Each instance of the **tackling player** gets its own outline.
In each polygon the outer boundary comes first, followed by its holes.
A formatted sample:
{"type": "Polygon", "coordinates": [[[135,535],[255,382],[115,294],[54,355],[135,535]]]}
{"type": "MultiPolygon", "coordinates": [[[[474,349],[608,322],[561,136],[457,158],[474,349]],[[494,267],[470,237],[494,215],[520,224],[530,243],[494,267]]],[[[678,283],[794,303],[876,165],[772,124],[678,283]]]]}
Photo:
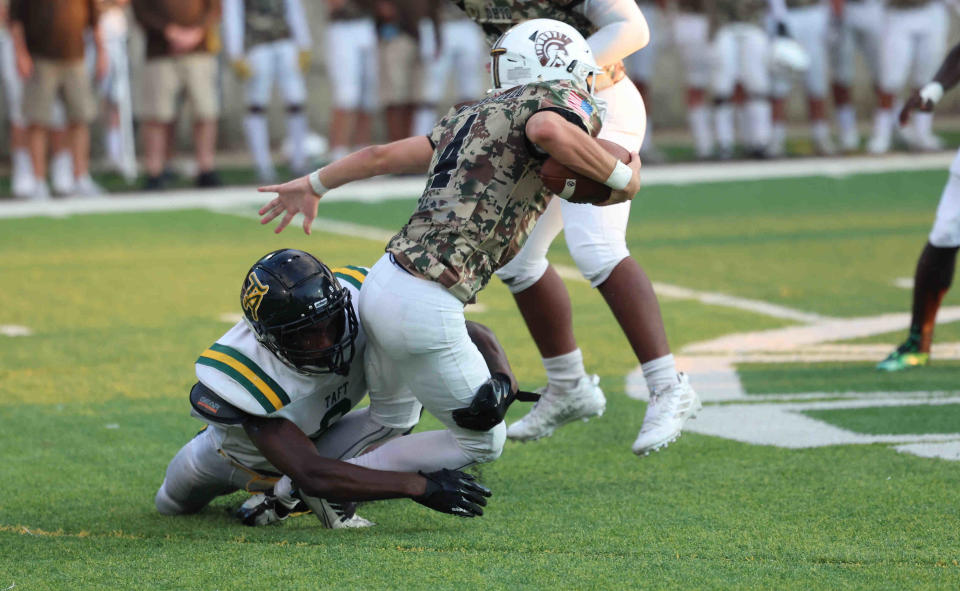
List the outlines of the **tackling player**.
{"type": "MultiPolygon", "coordinates": [[[[419,420],[421,405],[408,393],[391,406],[352,410],[366,394],[367,381],[364,372],[366,337],[357,320],[357,306],[368,269],[352,266],[332,270],[311,255],[299,250],[288,249],[271,252],[257,261],[247,273],[240,298],[245,317],[200,355],[195,367],[198,381],[189,394],[194,416],[209,423],[172,459],[154,502],[159,512],[166,515],[196,513],[216,497],[239,490],[270,493],[282,473],[288,475],[300,492],[278,491],[279,495],[254,495],[238,512],[247,525],[259,525],[282,519],[304,505],[313,510],[328,528],[363,527],[371,524],[329,499],[352,501],[407,497],[432,509],[467,517],[481,515],[489,492],[462,472],[443,470],[424,474],[374,471],[340,461],[410,430],[419,420]]],[[[494,337],[483,326],[472,324],[469,328],[491,362],[491,368],[513,379],[505,355],[494,337]]]]}
{"type": "MultiPolygon", "coordinates": [[[[684,423],[700,404],[685,375],[677,373],[652,283],[628,250],[625,237],[630,208],[629,202],[602,208],[553,199],[522,249],[497,275],[510,289],[541,355],[548,382],[540,402],[524,418],[510,426],[508,434],[511,439],[527,441],[545,437],[567,422],[600,415],[606,407],[598,376],[587,374],[573,333],[571,302],[563,280],[545,258],[550,245],[562,229],[572,258],[585,279],[602,294],[640,362],[651,397],[641,429],[632,449],[642,456],[677,439],[684,423]]],[[[599,138],[613,141],[631,152],[638,152],[645,134],[646,120],[644,100],[625,74],[622,59],[647,45],[651,35],[645,19],[634,0],[493,0],[452,0],[483,28],[491,44],[507,29],[528,18],[549,18],[565,22],[586,37],[598,65],[605,69],[595,82],[596,97],[608,105],[599,138]]]]}
{"type": "Polygon", "coordinates": [[[308,132],[308,123],[304,109],[307,93],[303,75],[310,66],[312,40],[301,0],[223,0],[223,25],[224,49],[238,79],[246,83],[245,91],[248,112],[244,120],[244,131],[261,182],[275,182],[276,175],[270,152],[268,123],[266,110],[275,81],[286,101],[287,131],[291,147],[290,166],[296,174],[304,174],[307,165],[305,143],[308,132]]]}
{"type": "MultiPolygon", "coordinates": [[[[950,167],[950,177],[943,191],[936,214],[936,218],[926,244],[918,260],[915,272],[911,326],[907,340],[877,366],[880,370],[895,371],[928,365],[937,312],[952,282],[957,254],[960,243],[960,151],[950,167]]],[[[913,110],[929,115],[946,90],[953,88],[960,80],[960,45],[956,45],[945,58],[933,80],[911,94],[900,113],[899,119],[902,126],[908,124],[913,110]]]]}
{"type": "Polygon", "coordinates": [[[599,107],[590,91],[600,70],[585,39],[569,25],[550,19],[531,19],[504,33],[491,51],[492,95],[479,102],[450,112],[427,137],[420,136],[362,150],[298,180],[260,190],[280,194],[259,210],[264,224],[284,214],[276,230],[281,231],[301,212],[304,216],[303,227],[308,233],[322,195],[328,190],[356,180],[382,174],[428,171],[427,185],[409,222],[387,245],[386,253],[369,273],[360,305],[360,319],[369,337],[367,370],[372,409],[397,404],[393,386],[399,383],[447,427],[446,431],[419,433],[389,442],[353,462],[382,469],[419,469],[454,468],[494,460],[501,454],[507,432],[501,414],[483,428],[465,427],[454,412],[471,403],[480,387],[492,380],[483,359],[463,328],[463,308],[486,286],[495,271],[514,258],[550,200],[537,173],[547,154],[574,171],[614,188],[607,203],[628,202],[639,188],[639,157],[633,152],[629,166],[619,161],[592,139],[601,126],[599,107]]]}

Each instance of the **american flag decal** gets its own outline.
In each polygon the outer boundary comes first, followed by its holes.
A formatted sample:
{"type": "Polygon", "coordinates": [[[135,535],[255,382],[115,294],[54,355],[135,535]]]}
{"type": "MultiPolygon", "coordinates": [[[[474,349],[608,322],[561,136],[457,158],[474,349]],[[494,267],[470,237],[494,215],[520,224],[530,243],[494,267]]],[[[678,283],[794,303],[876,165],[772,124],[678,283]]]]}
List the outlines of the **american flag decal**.
{"type": "Polygon", "coordinates": [[[592,114],[594,109],[588,100],[576,93],[570,93],[567,98],[566,105],[569,109],[586,119],[589,119],[592,114]]]}

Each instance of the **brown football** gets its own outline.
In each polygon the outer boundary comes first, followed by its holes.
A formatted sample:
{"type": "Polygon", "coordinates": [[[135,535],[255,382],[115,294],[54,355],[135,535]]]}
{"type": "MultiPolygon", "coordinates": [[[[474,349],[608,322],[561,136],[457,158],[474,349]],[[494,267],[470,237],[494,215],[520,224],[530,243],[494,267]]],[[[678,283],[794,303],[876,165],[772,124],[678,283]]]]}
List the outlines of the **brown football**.
{"type": "MultiPolygon", "coordinates": [[[[601,182],[595,181],[568,168],[550,156],[541,166],[540,177],[546,188],[555,194],[569,201],[576,203],[599,203],[608,200],[612,189],[601,182]]],[[[628,150],[617,144],[600,138],[598,141],[605,150],[625,163],[630,161],[630,154],[628,150]]]]}

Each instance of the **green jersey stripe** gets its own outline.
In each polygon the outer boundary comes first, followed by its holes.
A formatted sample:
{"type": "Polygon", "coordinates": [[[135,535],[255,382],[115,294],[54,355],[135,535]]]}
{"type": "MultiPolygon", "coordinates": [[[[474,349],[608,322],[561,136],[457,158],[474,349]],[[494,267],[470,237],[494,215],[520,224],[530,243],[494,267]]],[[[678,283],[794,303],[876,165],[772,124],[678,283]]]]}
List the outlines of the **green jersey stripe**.
{"type": "Polygon", "coordinates": [[[196,364],[204,365],[220,371],[233,379],[242,386],[252,395],[268,414],[277,410],[252,382],[236,370],[223,362],[213,359],[205,357],[199,357],[196,364]]]}
{"type": "Polygon", "coordinates": [[[338,280],[345,281],[349,283],[359,290],[362,287],[362,283],[355,278],[349,275],[339,272],[334,273],[338,280]]]}
{"type": "Polygon", "coordinates": [[[282,387],[265,372],[253,361],[237,350],[219,343],[215,343],[209,348],[215,351],[228,355],[242,364],[255,374],[275,392],[283,404],[286,405],[290,403],[290,398],[282,387]]]}

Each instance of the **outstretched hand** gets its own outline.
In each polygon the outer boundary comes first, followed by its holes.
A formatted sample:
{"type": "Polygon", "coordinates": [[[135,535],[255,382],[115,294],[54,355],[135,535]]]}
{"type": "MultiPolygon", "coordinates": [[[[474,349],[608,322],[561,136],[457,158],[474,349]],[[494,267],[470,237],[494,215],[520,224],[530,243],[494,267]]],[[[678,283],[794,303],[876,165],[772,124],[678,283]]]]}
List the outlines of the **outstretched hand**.
{"type": "Polygon", "coordinates": [[[914,90],[905,103],[899,114],[899,122],[902,127],[908,124],[911,116],[911,111],[916,110],[924,112],[932,112],[935,106],[934,101],[926,100],[921,96],[919,91],[914,90]]]}
{"type": "Polygon", "coordinates": [[[270,201],[257,212],[261,215],[261,224],[268,224],[283,213],[283,218],[273,232],[281,233],[299,213],[303,215],[303,230],[308,236],[311,232],[311,227],[316,216],[320,197],[314,193],[307,176],[304,176],[282,184],[259,187],[258,191],[264,193],[277,193],[277,197],[270,201]]]}

